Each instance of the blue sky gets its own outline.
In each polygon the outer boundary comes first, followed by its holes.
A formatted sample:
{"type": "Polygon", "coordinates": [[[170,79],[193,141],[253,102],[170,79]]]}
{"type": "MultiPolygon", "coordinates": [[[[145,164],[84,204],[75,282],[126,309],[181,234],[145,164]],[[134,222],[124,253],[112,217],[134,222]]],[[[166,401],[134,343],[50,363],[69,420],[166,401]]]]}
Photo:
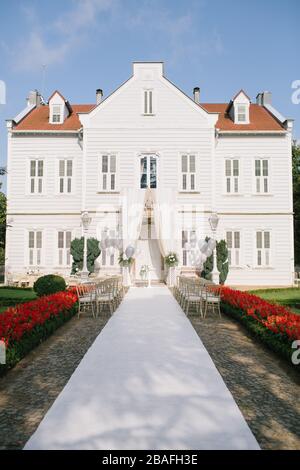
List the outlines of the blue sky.
{"type": "Polygon", "coordinates": [[[300,104],[292,103],[292,82],[300,79],[300,65],[298,48],[300,43],[300,0],[251,0],[85,0],[15,0],[11,2],[0,0],[0,80],[5,81],[7,89],[6,105],[0,103],[0,163],[6,164],[6,133],[4,120],[17,114],[25,105],[25,99],[29,90],[36,88],[43,91],[47,99],[55,88],[60,90],[71,103],[94,103],[96,88],[102,88],[106,96],[131,75],[133,60],[164,60],[166,76],[185,92],[190,95],[194,86],[201,86],[201,102],[226,102],[242,87],[254,102],[257,92],[264,90],[272,90],[274,106],[284,115],[296,119],[294,136],[300,139],[300,104]]]}

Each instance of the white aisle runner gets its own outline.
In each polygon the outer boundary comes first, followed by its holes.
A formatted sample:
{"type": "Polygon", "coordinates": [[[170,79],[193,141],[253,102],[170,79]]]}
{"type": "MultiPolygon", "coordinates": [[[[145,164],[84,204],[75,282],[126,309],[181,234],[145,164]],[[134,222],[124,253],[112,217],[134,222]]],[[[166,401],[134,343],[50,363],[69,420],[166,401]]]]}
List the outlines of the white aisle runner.
{"type": "Polygon", "coordinates": [[[37,430],[26,444],[25,449],[180,449],[259,449],[258,445],[234,400],[189,321],[166,287],[132,288],[84,357],[67,384],[43,419],[37,430]]]}

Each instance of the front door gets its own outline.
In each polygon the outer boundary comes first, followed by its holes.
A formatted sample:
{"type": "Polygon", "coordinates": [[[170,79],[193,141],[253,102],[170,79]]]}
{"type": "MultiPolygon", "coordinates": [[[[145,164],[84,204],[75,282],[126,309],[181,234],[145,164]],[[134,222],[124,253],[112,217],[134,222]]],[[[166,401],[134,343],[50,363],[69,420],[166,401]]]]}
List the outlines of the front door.
{"type": "Polygon", "coordinates": [[[148,154],[140,157],[140,188],[143,189],[150,188],[157,189],[157,156],[148,154]]]}

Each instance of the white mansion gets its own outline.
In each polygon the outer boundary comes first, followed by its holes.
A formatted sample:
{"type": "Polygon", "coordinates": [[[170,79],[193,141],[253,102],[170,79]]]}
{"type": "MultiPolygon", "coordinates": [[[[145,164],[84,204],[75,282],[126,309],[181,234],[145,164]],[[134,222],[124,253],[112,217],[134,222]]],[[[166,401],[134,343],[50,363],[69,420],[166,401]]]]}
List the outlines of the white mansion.
{"type": "MultiPolygon", "coordinates": [[[[135,62],[133,66],[133,75],[113,93],[103,100],[101,90],[97,90],[95,104],[71,104],[56,90],[46,104],[37,91],[30,93],[26,108],[15,118],[7,121],[8,135],[8,220],[6,254],[6,272],[13,276],[22,276],[29,272],[70,274],[72,261],[69,249],[71,239],[82,236],[81,215],[87,210],[91,218],[87,236],[101,238],[101,234],[108,226],[110,237],[124,239],[124,200],[129,211],[141,194],[151,194],[151,201],[146,199],[135,236],[126,237],[136,247],[134,274],[138,279],[142,265],[150,266],[154,278],[163,279],[163,257],[170,249],[178,254],[181,270],[195,269],[196,239],[212,235],[208,219],[212,212],[218,212],[217,239],[227,239],[230,267],[227,283],[250,285],[292,285],[294,272],[291,146],[292,121],[284,118],[272,107],[270,92],[259,93],[255,105],[241,89],[230,102],[214,104],[202,103],[199,88],[195,88],[193,100],[180,90],[164,76],[162,62],[135,62]],[[159,217],[151,211],[152,198],[160,206],[171,204],[174,218],[160,215],[161,229],[157,229],[159,217]],[[169,237],[158,235],[164,227],[169,229],[169,237]]],[[[100,272],[119,270],[117,248],[102,251],[99,260],[100,272]]]]}

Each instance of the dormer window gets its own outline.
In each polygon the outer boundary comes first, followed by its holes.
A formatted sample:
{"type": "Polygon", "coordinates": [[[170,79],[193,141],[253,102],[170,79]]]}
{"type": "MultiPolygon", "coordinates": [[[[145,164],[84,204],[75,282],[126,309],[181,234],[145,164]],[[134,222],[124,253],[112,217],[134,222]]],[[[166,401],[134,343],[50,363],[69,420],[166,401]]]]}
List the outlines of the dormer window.
{"type": "Polygon", "coordinates": [[[72,108],[68,101],[62,96],[60,92],[55,91],[49,99],[49,124],[63,124],[64,122],[72,112],[72,108]]]}
{"type": "Polygon", "coordinates": [[[240,123],[245,123],[247,120],[247,109],[246,105],[242,105],[240,104],[238,105],[237,106],[237,121],[240,123]]]}
{"type": "Polygon", "coordinates": [[[249,124],[249,115],[250,103],[250,99],[242,89],[230,102],[227,109],[228,116],[234,121],[235,124],[249,124]]]}
{"type": "Polygon", "coordinates": [[[52,123],[60,123],[62,122],[61,113],[61,106],[59,105],[53,105],[52,108],[52,123]]]}
{"type": "Polygon", "coordinates": [[[149,90],[144,90],[144,104],[143,111],[144,115],[152,115],[153,113],[153,90],[151,90],[147,89],[149,90]]]}

